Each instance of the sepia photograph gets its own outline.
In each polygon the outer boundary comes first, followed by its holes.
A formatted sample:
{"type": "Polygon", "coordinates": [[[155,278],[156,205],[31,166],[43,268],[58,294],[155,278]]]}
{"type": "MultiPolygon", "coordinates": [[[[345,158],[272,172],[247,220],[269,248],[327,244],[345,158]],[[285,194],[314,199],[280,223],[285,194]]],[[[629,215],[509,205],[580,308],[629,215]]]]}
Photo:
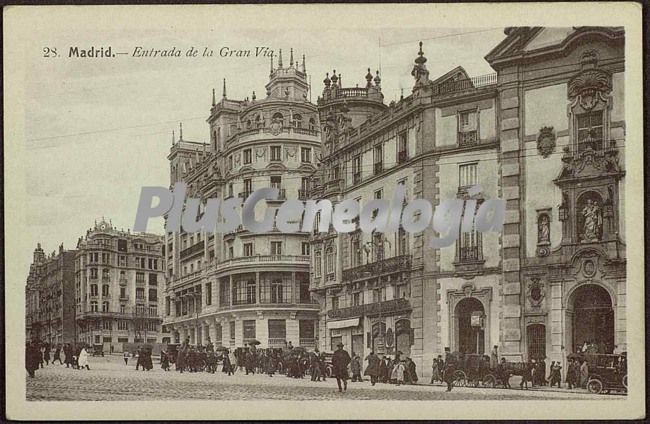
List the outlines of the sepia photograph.
{"type": "Polygon", "coordinates": [[[4,10],[6,281],[7,412],[12,419],[114,419],[641,418],[645,416],[643,297],[643,156],[641,10],[634,3],[510,4],[361,5],[286,5],[9,7],[4,10]]]}

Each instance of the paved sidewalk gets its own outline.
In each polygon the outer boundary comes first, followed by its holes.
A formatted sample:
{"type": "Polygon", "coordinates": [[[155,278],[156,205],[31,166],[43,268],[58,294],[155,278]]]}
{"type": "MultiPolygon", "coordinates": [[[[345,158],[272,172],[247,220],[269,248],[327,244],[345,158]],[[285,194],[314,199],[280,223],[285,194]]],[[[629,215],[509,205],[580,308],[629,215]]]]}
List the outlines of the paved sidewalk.
{"type": "Polygon", "coordinates": [[[232,377],[220,372],[213,374],[204,372],[192,373],[161,370],[158,363],[152,371],[135,371],[135,358],[130,359],[128,365],[124,365],[123,358],[116,356],[107,356],[103,358],[90,357],[90,370],[76,370],[60,365],[51,365],[36,372],[36,379],[26,376],[27,400],[153,400],[172,399],[257,400],[263,399],[302,400],[334,400],[339,399],[370,400],[458,400],[575,399],[626,399],[622,396],[593,395],[583,392],[561,391],[458,387],[448,393],[445,386],[429,384],[400,386],[385,384],[372,385],[368,382],[349,383],[347,392],[339,393],[334,378],[323,382],[311,382],[309,378],[295,379],[280,375],[272,377],[265,375],[245,375],[245,372],[238,372],[232,377]]]}

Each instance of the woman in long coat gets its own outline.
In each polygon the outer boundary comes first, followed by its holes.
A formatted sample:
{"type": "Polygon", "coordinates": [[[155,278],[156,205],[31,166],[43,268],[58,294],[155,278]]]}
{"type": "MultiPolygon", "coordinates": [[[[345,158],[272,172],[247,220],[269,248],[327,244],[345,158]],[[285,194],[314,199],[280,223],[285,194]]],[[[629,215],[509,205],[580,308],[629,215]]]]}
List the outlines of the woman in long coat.
{"type": "Polygon", "coordinates": [[[396,380],[398,386],[404,383],[404,374],[405,368],[402,362],[397,360],[395,362],[391,377],[392,380],[396,380]]]}
{"type": "Polygon", "coordinates": [[[371,377],[371,383],[374,387],[378,379],[381,374],[381,361],[379,357],[372,350],[369,355],[364,359],[368,361],[368,365],[363,374],[371,377]]]}
{"type": "Polygon", "coordinates": [[[88,353],[85,347],[86,346],[82,347],[79,354],[78,363],[78,368],[81,369],[85,367],[88,370],[90,370],[88,363],[88,353]]]}
{"type": "Polygon", "coordinates": [[[585,388],[587,383],[588,377],[588,364],[586,360],[581,363],[579,370],[580,372],[580,387],[585,388]]]}

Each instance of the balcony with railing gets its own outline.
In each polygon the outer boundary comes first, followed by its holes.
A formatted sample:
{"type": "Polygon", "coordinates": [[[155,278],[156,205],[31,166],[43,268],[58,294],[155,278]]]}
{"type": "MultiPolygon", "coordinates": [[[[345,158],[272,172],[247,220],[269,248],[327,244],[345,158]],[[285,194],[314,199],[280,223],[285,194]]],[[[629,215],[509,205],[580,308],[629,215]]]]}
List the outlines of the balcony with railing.
{"type": "Polygon", "coordinates": [[[478,144],[478,132],[476,130],[472,131],[458,132],[458,143],[460,147],[473,146],[478,144]]]}
{"type": "Polygon", "coordinates": [[[412,309],[409,300],[402,298],[398,298],[396,299],[360,305],[329,310],[327,313],[328,318],[333,320],[352,318],[375,315],[392,314],[408,312],[412,309]]]}
{"type": "Polygon", "coordinates": [[[201,241],[189,247],[182,250],[181,249],[180,255],[181,259],[182,259],[199,254],[204,252],[204,245],[203,241],[201,241]]]}
{"type": "Polygon", "coordinates": [[[307,349],[314,349],[316,346],[316,339],[314,338],[300,338],[299,341],[299,346],[300,346],[307,349]]]}
{"type": "Polygon", "coordinates": [[[345,269],[342,272],[342,281],[351,281],[378,276],[384,274],[405,271],[410,271],[411,267],[411,255],[401,255],[369,263],[351,268],[345,269]]]}
{"type": "Polygon", "coordinates": [[[269,338],[268,341],[268,347],[273,348],[282,348],[286,346],[286,338],[269,338]]]}
{"type": "Polygon", "coordinates": [[[342,179],[333,179],[326,182],[325,181],[324,188],[324,195],[328,196],[329,195],[333,195],[339,193],[343,190],[344,180],[342,179]]]}
{"type": "Polygon", "coordinates": [[[257,255],[253,256],[232,258],[218,263],[217,270],[222,270],[242,266],[247,267],[251,265],[278,264],[286,264],[290,265],[303,264],[308,266],[310,262],[310,256],[306,255],[257,255]]]}
{"type": "Polygon", "coordinates": [[[278,187],[270,187],[278,189],[278,194],[277,199],[267,199],[267,202],[273,202],[284,201],[287,199],[286,196],[286,189],[278,187]]]}
{"type": "Polygon", "coordinates": [[[478,89],[492,87],[496,87],[497,83],[497,74],[494,73],[453,81],[446,81],[433,87],[434,95],[441,95],[458,93],[478,89]]]}

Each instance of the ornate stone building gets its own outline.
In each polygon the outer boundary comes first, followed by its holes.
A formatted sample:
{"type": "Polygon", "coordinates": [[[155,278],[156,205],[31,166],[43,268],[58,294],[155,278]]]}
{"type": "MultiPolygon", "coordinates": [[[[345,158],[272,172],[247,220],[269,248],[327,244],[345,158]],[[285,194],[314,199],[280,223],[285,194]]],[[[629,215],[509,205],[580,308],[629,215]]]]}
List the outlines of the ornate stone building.
{"type": "Polygon", "coordinates": [[[312,197],[332,200],[357,199],[362,203],[375,199],[391,199],[397,182],[406,185],[407,199],[426,199],[435,207],[450,197],[481,202],[488,198],[503,198],[507,205],[502,233],[459,232],[455,245],[435,250],[428,244],[437,235],[430,226],[420,232],[312,234],[312,289],[320,303],[320,349],[331,350],[340,340],[356,353],[366,355],[370,349],[392,355],[398,350],[414,359],[421,373],[430,373],[431,360],[449,346],[452,351],[488,353],[495,344],[502,355],[513,361],[544,357],[559,361],[586,340],[599,344],[602,350],[611,351],[614,345],[625,351],[624,137],[624,32],[618,28],[506,28],[506,38],[485,57],[497,73],[470,78],[461,66],[434,80],[430,79],[422,44],[413,66],[413,93],[385,106],[381,92],[381,79],[368,72],[365,87],[343,88],[335,73],[324,80],[324,89],[318,103],[324,138],[322,163],[313,182],[312,197]],[[478,184],[479,194],[468,189],[478,184]]]}
{"type": "Polygon", "coordinates": [[[91,344],[103,344],[105,351],[121,351],[126,343],[160,343],[169,340],[169,335],[164,333],[161,327],[161,302],[164,286],[163,247],[161,236],[144,233],[133,233],[116,229],[111,223],[102,218],[78,242],[74,267],[75,279],[77,336],[78,340],[91,344]]]}
{"type": "Polygon", "coordinates": [[[26,286],[26,340],[38,340],[52,344],[67,343],[75,340],[75,323],[74,316],[75,312],[74,293],[74,250],[64,250],[62,244],[57,252],[52,252],[49,256],[45,254],[39,243],[33,253],[33,263],[31,264],[26,286]]]}
{"type": "MultiPolygon", "coordinates": [[[[206,344],[208,338],[217,345],[240,347],[253,340],[258,340],[262,347],[283,347],[288,342],[309,348],[315,346],[318,305],[312,300],[309,288],[309,246],[307,233],[283,233],[275,229],[267,233],[253,233],[240,226],[233,232],[200,233],[182,232],[167,234],[165,324],[172,328],[175,341],[182,341],[188,336],[192,344],[206,344]]],[[[276,207],[288,199],[306,199],[309,181],[320,153],[319,119],[316,107],[308,101],[308,83],[304,55],[301,64],[294,60],[292,51],[288,66],[283,65],[281,51],[277,68],[272,62],[265,95],[258,98],[253,90],[252,97],[241,100],[227,98],[225,79],[221,101],[217,101],[214,94],[209,119],[210,143],[191,142],[183,139],[174,140],[169,156],[171,184],[182,181],[188,185],[188,196],[204,199],[199,208],[200,217],[205,211],[205,200],[209,198],[227,199],[238,196],[243,202],[254,190],[264,187],[279,188],[278,201],[267,201],[267,207],[276,207]]],[[[259,204],[256,210],[257,219],[261,219],[266,206],[259,204]]]]}

